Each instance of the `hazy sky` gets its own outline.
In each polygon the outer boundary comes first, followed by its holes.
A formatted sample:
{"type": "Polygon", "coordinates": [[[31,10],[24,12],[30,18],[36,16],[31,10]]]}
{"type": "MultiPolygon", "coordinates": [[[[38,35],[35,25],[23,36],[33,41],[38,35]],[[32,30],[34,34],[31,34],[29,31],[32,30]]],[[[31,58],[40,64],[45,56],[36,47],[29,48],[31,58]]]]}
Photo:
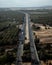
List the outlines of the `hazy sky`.
{"type": "Polygon", "coordinates": [[[49,5],[51,6],[52,4],[52,0],[0,0],[0,7],[36,7],[49,5]]]}

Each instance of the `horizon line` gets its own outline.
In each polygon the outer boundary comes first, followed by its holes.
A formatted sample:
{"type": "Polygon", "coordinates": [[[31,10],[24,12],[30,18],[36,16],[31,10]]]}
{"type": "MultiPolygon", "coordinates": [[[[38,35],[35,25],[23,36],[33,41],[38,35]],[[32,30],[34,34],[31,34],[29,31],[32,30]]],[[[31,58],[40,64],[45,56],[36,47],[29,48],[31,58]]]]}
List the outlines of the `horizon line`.
{"type": "Polygon", "coordinates": [[[34,8],[41,7],[49,7],[50,6],[51,8],[52,5],[47,5],[43,6],[31,6],[25,7],[27,6],[23,7],[25,6],[21,7],[23,6],[19,7],[21,6],[17,7],[19,6],[15,6],[13,7],[14,6],[10,7],[0,7],[1,8],[26,8],[33,7],[31,8],[36,7],[34,8]]]}

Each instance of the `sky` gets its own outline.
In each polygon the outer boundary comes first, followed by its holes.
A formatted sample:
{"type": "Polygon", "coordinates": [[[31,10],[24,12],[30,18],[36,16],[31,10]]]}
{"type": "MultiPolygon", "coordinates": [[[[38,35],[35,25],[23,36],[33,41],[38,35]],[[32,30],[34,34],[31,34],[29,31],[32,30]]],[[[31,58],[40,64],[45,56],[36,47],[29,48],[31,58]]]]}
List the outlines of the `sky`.
{"type": "Polygon", "coordinates": [[[47,6],[52,6],[52,0],[0,0],[0,7],[34,7],[47,6]]]}

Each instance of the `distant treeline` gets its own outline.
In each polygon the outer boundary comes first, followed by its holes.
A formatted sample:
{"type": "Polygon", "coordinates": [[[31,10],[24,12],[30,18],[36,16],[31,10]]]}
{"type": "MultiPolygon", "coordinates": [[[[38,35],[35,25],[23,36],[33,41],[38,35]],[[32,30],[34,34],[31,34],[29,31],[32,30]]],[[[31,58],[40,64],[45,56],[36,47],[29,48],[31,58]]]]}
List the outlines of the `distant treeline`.
{"type": "Polygon", "coordinates": [[[48,12],[47,14],[31,14],[31,21],[35,23],[47,24],[52,26],[52,12],[48,12]]]}
{"type": "Polygon", "coordinates": [[[0,22],[7,21],[12,21],[10,22],[15,21],[22,21],[24,16],[24,14],[20,13],[17,11],[0,11],[0,22]]]}

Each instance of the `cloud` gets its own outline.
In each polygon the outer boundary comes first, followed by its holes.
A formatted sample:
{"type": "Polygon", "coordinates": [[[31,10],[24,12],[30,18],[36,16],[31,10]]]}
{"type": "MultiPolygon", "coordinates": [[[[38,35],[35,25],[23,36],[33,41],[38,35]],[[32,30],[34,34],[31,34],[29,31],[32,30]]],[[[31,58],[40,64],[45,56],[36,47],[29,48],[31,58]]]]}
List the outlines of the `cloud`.
{"type": "Polygon", "coordinates": [[[0,0],[0,7],[30,7],[43,6],[48,5],[52,5],[52,0],[0,0]]]}

